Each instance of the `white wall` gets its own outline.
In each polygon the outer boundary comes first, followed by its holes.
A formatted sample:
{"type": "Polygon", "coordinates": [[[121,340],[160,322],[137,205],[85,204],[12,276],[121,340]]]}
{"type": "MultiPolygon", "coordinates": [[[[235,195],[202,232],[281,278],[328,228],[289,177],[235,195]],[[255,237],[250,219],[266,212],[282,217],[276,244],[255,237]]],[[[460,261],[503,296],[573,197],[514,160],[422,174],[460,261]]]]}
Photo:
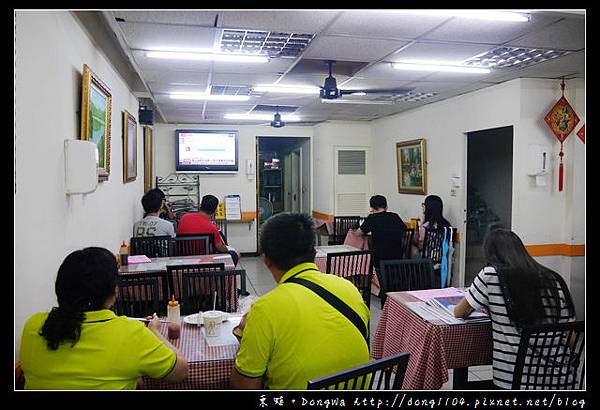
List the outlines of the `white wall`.
{"type": "Polygon", "coordinates": [[[141,128],[138,129],[138,177],[134,182],[123,184],[122,179],[122,111],[126,110],[137,117],[138,102],[105,57],[95,47],[69,12],[33,11],[16,12],[16,126],[15,147],[16,151],[15,212],[15,272],[15,350],[19,350],[20,336],[24,322],[33,313],[48,310],[56,304],[54,283],[59,265],[69,252],[88,246],[100,246],[116,252],[121,241],[130,239],[133,222],[143,216],[140,201],[143,191],[143,158],[141,128]],[[112,93],[111,140],[111,168],[109,180],[100,184],[94,193],[69,197],[64,194],[64,161],[63,144],[65,139],[78,139],[80,127],[79,121],[81,82],[84,62],[110,87],[112,93]]]}
{"type": "MultiPolygon", "coordinates": [[[[585,161],[581,141],[571,136],[565,144],[566,190],[560,194],[557,190],[557,165],[556,161],[547,187],[536,187],[527,173],[527,148],[529,144],[549,144],[557,155],[559,144],[543,121],[543,117],[560,96],[559,82],[554,80],[518,79],[428,105],[403,113],[373,121],[371,130],[374,162],[373,169],[374,190],[388,197],[389,207],[407,219],[421,215],[422,195],[398,194],[397,188],[395,144],[400,141],[421,138],[427,138],[428,182],[428,193],[442,196],[446,218],[465,233],[464,214],[466,195],[464,187],[466,162],[465,133],[469,132],[514,125],[513,161],[513,199],[512,228],[523,240],[525,244],[539,244],[582,243],[584,236],[584,220],[582,208],[584,188],[585,161]],[[455,174],[463,178],[463,186],[455,198],[450,195],[450,177],[455,174]]],[[[584,118],[585,82],[581,80],[567,81],[567,97],[574,106],[580,117],[584,118]]],[[[543,258],[548,263],[556,267],[566,278],[583,277],[583,272],[573,272],[571,268],[583,266],[569,257],[570,263],[563,263],[563,256],[543,258]]],[[[461,279],[464,268],[464,255],[457,255],[461,272],[457,279],[461,279]]],[[[575,297],[582,299],[581,293],[575,297]]]]}
{"type": "MultiPolygon", "coordinates": [[[[313,149],[313,167],[314,171],[313,186],[313,210],[322,213],[332,215],[334,214],[334,179],[335,175],[334,162],[334,147],[341,146],[372,147],[371,131],[371,127],[369,123],[361,122],[346,122],[330,121],[318,125],[314,127],[313,149]]],[[[368,171],[371,175],[372,180],[372,166],[368,165],[368,171]]],[[[372,165],[374,156],[372,154],[369,163],[372,165]]],[[[370,186],[373,187],[372,181],[370,186]]]]}
{"type": "MultiPolygon", "coordinates": [[[[253,179],[249,179],[246,174],[246,159],[256,160],[256,136],[305,137],[313,138],[313,127],[297,126],[288,125],[280,129],[276,129],[269,126],[232,125],[162,124],[154,127],[154,146],[155,176],[167,176],[175,171],[175,129],[237,130],[239,134],[238,142],[240,171],[235,174],[200,174],[200,195],[211,194],[222,200],[225,195],[241,195],[241,212],[256,212],[256,174],[253,179]]],[[[228,225],[228,243],[239,251],[251,253],[256,252],[257,223],[250,223],[236,224],[232,223],[228,225]]]]}

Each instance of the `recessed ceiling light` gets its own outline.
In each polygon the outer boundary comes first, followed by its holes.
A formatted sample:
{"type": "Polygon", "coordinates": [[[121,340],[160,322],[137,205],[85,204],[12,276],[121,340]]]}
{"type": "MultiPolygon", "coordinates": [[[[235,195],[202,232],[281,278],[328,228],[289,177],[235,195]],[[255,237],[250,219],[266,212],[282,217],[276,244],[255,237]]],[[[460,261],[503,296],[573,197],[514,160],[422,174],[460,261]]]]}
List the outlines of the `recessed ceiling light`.
{"type": "Polygon", "coordinates": [[[174,93],[170,94],[170,99],[189,100],[199,100],[222,101],[248,101],[250,97],[246,95],[217,95],[202,93],[174,93]]]}
{"type": "Polygon", "coordinates": [[[148,51],[145,56],[152,58],[172,59],[195,60],[212,61],[235,62],[260,63],[265,63],[269,61],[269,57],[268,56],[244,54],[203,53],[191,52],[161,51],[148,51]]]}
{"type": "MultiPolygon", "coordinates": [[[[269,121],[273,119],[273,114],[238,114],[232,113],[230,114],[225,114],[224,117],[225,119],[240,120],[252,120],[265,121],[269,121]]],[[[293,115],[282,115],[281,118],[282,121],[287,121],[291,122],[300,121],[300,117],[293,115]]]]}
{"type": "Polygon", "coordinates": [[[320,87],[300,86],[272,85],[258,85],[253,87],[253,90],[259,92],[289,93],[306,94],[320,94],[320,87]]]}
{"type": "Polygon", "coordinates": [[[474,74],[485,74],[490,73],[491,70],[484,68],[466,66],[456,65],[427,64],[423,63],[404,62],[397,62],[392,64],[393,68],[397,69],[406,70],[424,71],[447,72],[452,72],[474,74]]]}
{"type": "Polygon", "coordinates": [[[520,22],[528,22],[531,18],[527,15],[515,12],[505,11],[481,10],[399,10],[395,13],[419,15],[438,16],[457,17],[484,20],[501,21],[520,22]]]}

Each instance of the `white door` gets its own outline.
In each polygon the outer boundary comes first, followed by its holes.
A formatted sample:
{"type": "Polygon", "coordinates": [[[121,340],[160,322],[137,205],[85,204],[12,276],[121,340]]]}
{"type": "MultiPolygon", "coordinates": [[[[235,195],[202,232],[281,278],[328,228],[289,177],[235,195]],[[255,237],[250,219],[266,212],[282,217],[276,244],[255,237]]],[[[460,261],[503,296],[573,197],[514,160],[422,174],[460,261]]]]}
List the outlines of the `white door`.
{"type": "Polygon", "coordinates": [[[369,212],[369,206],[368,202],[372,191],[368,172],[370,151],[368,147],[340,147],[334,147],[334,213],[338,216],[367,216],[369,212]]]}

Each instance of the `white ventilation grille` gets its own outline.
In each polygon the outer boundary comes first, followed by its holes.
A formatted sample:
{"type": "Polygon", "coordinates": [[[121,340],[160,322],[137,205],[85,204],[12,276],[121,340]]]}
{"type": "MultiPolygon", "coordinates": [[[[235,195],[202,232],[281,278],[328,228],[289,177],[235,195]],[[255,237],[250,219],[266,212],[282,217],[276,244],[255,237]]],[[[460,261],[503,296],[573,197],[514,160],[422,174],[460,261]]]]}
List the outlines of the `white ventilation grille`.
{"type": "Polygon", "coordinates": [[[339,150],[338,153],[338,175],[366,175],[366,152],[363,150],[339,150]]]}
{"type": "Polygon", "coordinates": [[[499,47],[493,50],[479,54],[466,60],[463,64],[469,66],[491,68],[504,68],[530,65],[559,57],[570,53],[569,51],[514,47],[499,47]]]}
{"type": "Polygon", "coordinates": [[[337,206],[337,210],[336,214],[341,215],[364,215],[366,207],[367,201],[367,197],[366,193],[341,193],[337,195],[336,202],[337,206]]]}
{"type": "Polygon", "coordinates": [[[223,30],[221,41],[221,51],[226,52],[262,54],[274,57],[294,58],[299,56],[313,39],[316,34],[294,33],[288,33],[261,31],[235,30],[223,30]]]}

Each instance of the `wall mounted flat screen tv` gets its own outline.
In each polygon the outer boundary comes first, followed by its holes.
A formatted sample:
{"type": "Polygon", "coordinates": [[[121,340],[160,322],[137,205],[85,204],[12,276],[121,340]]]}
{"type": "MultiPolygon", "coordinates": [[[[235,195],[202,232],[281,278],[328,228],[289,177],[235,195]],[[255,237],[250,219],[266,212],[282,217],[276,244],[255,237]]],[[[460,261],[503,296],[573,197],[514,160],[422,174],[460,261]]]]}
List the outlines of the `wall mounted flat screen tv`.
{"type": "Polygon", "coordinates": [[[198,130],[176,130],[176,148],[175,146],[176,168],[177,172],[222,173],[229,173],[238,172],[238,131],[198,130]]]}

